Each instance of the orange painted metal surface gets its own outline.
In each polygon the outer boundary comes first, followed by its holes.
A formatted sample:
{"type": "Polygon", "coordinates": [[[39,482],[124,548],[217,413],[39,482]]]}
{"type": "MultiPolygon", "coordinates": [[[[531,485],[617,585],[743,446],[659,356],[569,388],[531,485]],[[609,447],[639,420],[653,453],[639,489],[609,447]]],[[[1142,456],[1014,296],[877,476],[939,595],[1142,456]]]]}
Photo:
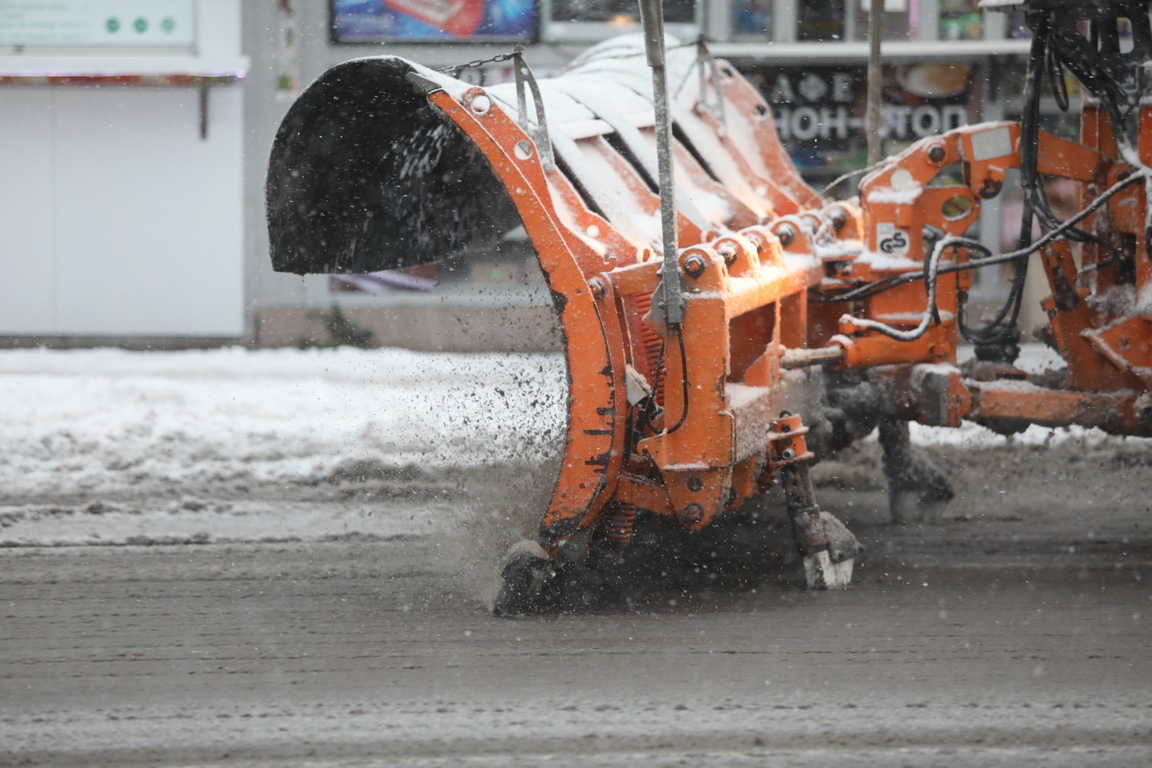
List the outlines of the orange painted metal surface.
{"type": "Polygon", "coordinates": [[[482,92],[473,88],[458,102],[443,91],[432,92],[427,98],[474,141],[507,187],[516,191],[514,197],[525,231],[535,248],[550,288],[561,299],[558,310],[567,348],[571,392],[569,427],[562,472],[541,526],[554,535],[568,533],[582,521],[593,517],[608,500],[614,479],[608,475],[616,456],[623,450],[623,373],[624,353],[615,324],[606,332],[592,292],[578,262],[596,261],[588,246],[561,224],[555,214],[549,182],[535,152],[525,152],[523,143],[531,140],[505,112],[490,109],[481,114],[469,107],[482,92]],[[576,256],[584,250],[583,260],[576,256]]]}
{"type": "MultiPolygon", "coordinates": [[[[875,320],[897,329],[914,329],[929,306],[925,281],[913,279],[844,306],[811,305],[810,290],[834,297],[855,287],[922,272],[935,238],[962,235],[978,217],[981,201],[1000,193],[1008,170],[1019,166],[1020,127],[1012,122],[972,126],[920,141],[873,172],[860,185],[860,204],[828,203],[804,186],[771,133],[732,135],[709,110],[697,110],[691,131],[713,130],[711,149],[748,182],[740,194],[723,194],[729,213],[724,224],[680,212],[680,266],[686,306],[683,326],[670,329],[648,314],[661,275],[655,240],[646,250],[599,211],[564,170],[543,171],[535,155],[518,158],[516,148],[527,136],[513,119],[495,110],[480,118],[464,107],[481,92],[476,88],[460,102],[439,91],[429,98],[477,143],[509,191],[554,292],[559,295],[572,380],[573,410],[563,471],[541,529],[545,539],[558,540],[577,527],[594,528],[608,508],[612,541],[623,540],[636,510],[649,512],[696,531],[771,484],[783,440],[802,440],[803,426],[790,438],[779,435],[778,389],[784,374],[778,362],[786,350],[818,345],[842,350],[832,368],[881,369],[897,413],[929,423],[957,426],[964,417],[997,426],[1080,424],[1131,434],[1147,434],[1145,395],[1152,345],[1148,324],[1132,318],[1103,328],[1068,244],[1058,240],[1042,250],[1042,263],[1054,294],[1046,300],[1054,342],[1071,365],[1070,389],[1058,391],[1015,380],[972,381],[952,367],[928,390],[917,383],[923,364],[955,364],[960,306],[971,279],[967,270],[938,276],[934,319],[917,339],[902,340],[868,329],[859,320],[875,320]],[[622,400],[626,363],[657,384],[659,413],[647,428],[636,428],[638,407],[622,400]],[[961,163],[965,183],[933,186],[942,169],[961,163]]],[[[1040,170],[1087,186],[1107,184],[1117,173],[1106,139],[1086,146],[1042,134],[1040,170]]],[[[640,167],[601,136],[576,141],[585,157],[599,157],[624,208],[655,217],[660,203],[640,167]]],[[[722,86],[729,118],[768,128],[764,102],[728,67],[722,86]]],[[[679,167],[696,189],[718,190],[699,148],[675,143],[679,167]]],[[[1133,228],[1141,191],[1115,198],[1113,218],[1120,229],[1133,228]]],[[[958,245],[940,261],[944,267],[960,266],[980,255],[958,245]]],[[[1102,269],[1094,286],[1112,286],[1102,269]]]]}
{"type": "MultiPolygon", "coordinates": [[[[578,531],[599,531],[617,546],[628,542],[637,513],[698,531],[770,485],[789,445],[804,447],[801,416],[784,416],[796,388],[808,392],[814,373],[784,371],[783,358],[809,346],[828,370],[863,370],[888,398],[886,414],[955,427],[965,418],[1007,431],[1028,424],[1098,426],[1118,434],[1152,435],[1152,308],[1152,263],[1145,245],[1145,185],[1130,185],[1080,225],[1104,235],[1135,264],[1131,275],[1095,240],[1076,246],[1058,238],[1041,249],[1051,341],[1070,366],[1067,385],[1041,387],[1007,364],[988,374],[955,366],[963,307],[979,248],[961,238],[1021,162],[1021,126],[1012,122],[969,126],[917,142],[864,177],[858,202],[828,202],[802,181],[777,138],[768,105],[726,61],[704,71],[698,96],[688,87],[672,104],[678,196],[679,270],[685,304],[685,322],[670,328],[653,302],[660,280],[659,196],[654,188],[653,132],[641,107],[652,108],[643,56],[609,46],[550,83],[542,80],[534,118],[520,113],[512,86],[472,87],[407,63],[428,103],[478,151],[502,186],[539,259],[563,329],[571,390],[564,462],[549,506],[542,516],[539,540],[552,553],[578,531]],[[942,172],[959,163],[963,183],[940,183],[942,172]],[[629,376],[651,393],[627,400],[629,376]],[[926,282],[938,255],[934,305],[926,282]],[[720,105],[705,98],[720,90],[720,105]]],[[[1040,134],[1038,172],[1078,183],[1084,205],[1135,170],[1120,160],[1107,116],[1090,104],[1082,115],[1082,144],[1040,134]]],[[[696,83],[700,61],[691,53],[670,59],[673,76],[696,83]]],[[[1139,115],[1141,162],[1152,163],[1152,107],[1139,115]]]]}

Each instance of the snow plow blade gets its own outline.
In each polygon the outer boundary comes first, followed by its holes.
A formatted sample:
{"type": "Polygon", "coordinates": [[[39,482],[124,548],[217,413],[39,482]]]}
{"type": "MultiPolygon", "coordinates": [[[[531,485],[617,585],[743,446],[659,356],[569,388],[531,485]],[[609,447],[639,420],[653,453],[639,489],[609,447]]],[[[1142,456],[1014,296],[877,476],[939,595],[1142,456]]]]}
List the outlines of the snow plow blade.
{"type": "MultiPolygon", "coordinates": [[[[365,272],[433,262],[490,246],[520,226],[535,252],[562,331],[568,375],[567,423],[558,477],[529,548],[535,556],[509,557],[495,613],[511,617],[535,610],[549,582],[625,552],[641,520],[697,532],[773,484],[775,474],[812,460],[804,445],[807,386],[785,381],[777,361],[787,344],[802,346],[806,313],[803,294],[826,273],[815,250],[817,231],[857,236],[854,208],[828,203],[801,180],[776,136],[771,112],[756,89],[725,62],[713,60],[702,45],[671,45],[666,68],[675,93],[671,109],[676,198],[675,217],[687,307],[684,327],[663,323],[655,297],[661,277],[662,237],[653,90],[640,36],[619,38],[591,49],[556,78],[536,81],[519,55],[511,57],[516,82],[481,88],[393,56],[363,59],[336,66],[308,88],[288,113],[274,142],[267,183],[267,209],[274,268],[293,273],[365,272]]],[[[806,471],[790,474],[797,542],[805,558],[828,559],[820,573],[850,573],[850,563],[833,569],[823,514],[814,504],[806,471]]],[[[824,575],[813,586],[838,586],[847,580],[824,575]]],[[[835,559],[851,560],[856,549],[847,546],[835,559]]]]}

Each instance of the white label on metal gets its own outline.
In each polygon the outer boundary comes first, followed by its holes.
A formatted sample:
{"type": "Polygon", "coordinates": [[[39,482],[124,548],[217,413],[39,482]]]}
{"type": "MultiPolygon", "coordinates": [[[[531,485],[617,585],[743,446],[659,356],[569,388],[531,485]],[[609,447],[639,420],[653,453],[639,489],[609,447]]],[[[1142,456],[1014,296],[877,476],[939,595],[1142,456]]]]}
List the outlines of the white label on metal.
{"type": "Polygon", "coordinates": [[[1006,126],[977,132],[971,133],[971,142],[973,153],[972,161],[978,162],[1014,154],[1013,149],[1010,130],[1006,126]]]}
{"type": "Polygon", "coordinates": [[[896,227],[894,223],[882,223],[877,223],[876,233],[877,251],[883,254],[895,257],[903,257],[909,252],[910,242],[907,232],[896,227]]]}
{"type": "Polygon", "coordinates": [[[650,395],[652,389],[644,376],[637,371],[630,365],[625,365],[626,398],[629,405],[634,406],[650,395]]]}

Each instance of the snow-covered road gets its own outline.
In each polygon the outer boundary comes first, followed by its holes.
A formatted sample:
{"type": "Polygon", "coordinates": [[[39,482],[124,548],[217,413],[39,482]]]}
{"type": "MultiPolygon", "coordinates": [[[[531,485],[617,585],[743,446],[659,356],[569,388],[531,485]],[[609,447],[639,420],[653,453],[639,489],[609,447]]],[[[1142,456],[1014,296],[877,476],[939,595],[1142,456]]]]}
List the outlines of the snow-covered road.
{"type": "Polygon", "coordinates": [[[564,365],[557,357],[426,355],[391,350],[0,353],[0,433],[8,440],[0,465],[0,765],[490,765],[1080,766],[1149,765],[1149,573],[1152,569],[1149,441],[1124,441],[1090,432],[1033,430],[1014,445],[973,425],[956,431],[916,429],[957,471],[957,496],[939,525],[890,526],[874,442],[845,457],[866,482],[819,489],[821,506],[844,519],[869,547],[851,591],[804,592],[798,564],[774,553],[793,551],[781,505],[766,499],[762,531],[734,526],[726,539],[704,538],[695,553],[677,550],[663,578],[597,610],[519,622],[496,621],[483,608],[508,540],[533,529],[563,419],[564,365]]]}

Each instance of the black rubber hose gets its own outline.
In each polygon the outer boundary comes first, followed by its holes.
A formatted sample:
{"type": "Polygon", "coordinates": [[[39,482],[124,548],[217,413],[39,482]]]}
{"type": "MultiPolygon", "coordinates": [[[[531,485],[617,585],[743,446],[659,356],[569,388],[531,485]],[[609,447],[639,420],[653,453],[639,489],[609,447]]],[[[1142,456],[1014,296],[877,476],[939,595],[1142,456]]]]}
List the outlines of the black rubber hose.
{"type": "Polygon", "coordinates": [[[678,421],[674,426],[667,430],[665,434],[670,434],[682,427],[686,420],[689,409],[689,401],[690,387],[687,370],[686,351],[683,336],[683,332],[680,326],[676,326],[675,331],[677,335],[679,344],[681,363],[683,398],[684,405],[682,413],[678,421]]]}

